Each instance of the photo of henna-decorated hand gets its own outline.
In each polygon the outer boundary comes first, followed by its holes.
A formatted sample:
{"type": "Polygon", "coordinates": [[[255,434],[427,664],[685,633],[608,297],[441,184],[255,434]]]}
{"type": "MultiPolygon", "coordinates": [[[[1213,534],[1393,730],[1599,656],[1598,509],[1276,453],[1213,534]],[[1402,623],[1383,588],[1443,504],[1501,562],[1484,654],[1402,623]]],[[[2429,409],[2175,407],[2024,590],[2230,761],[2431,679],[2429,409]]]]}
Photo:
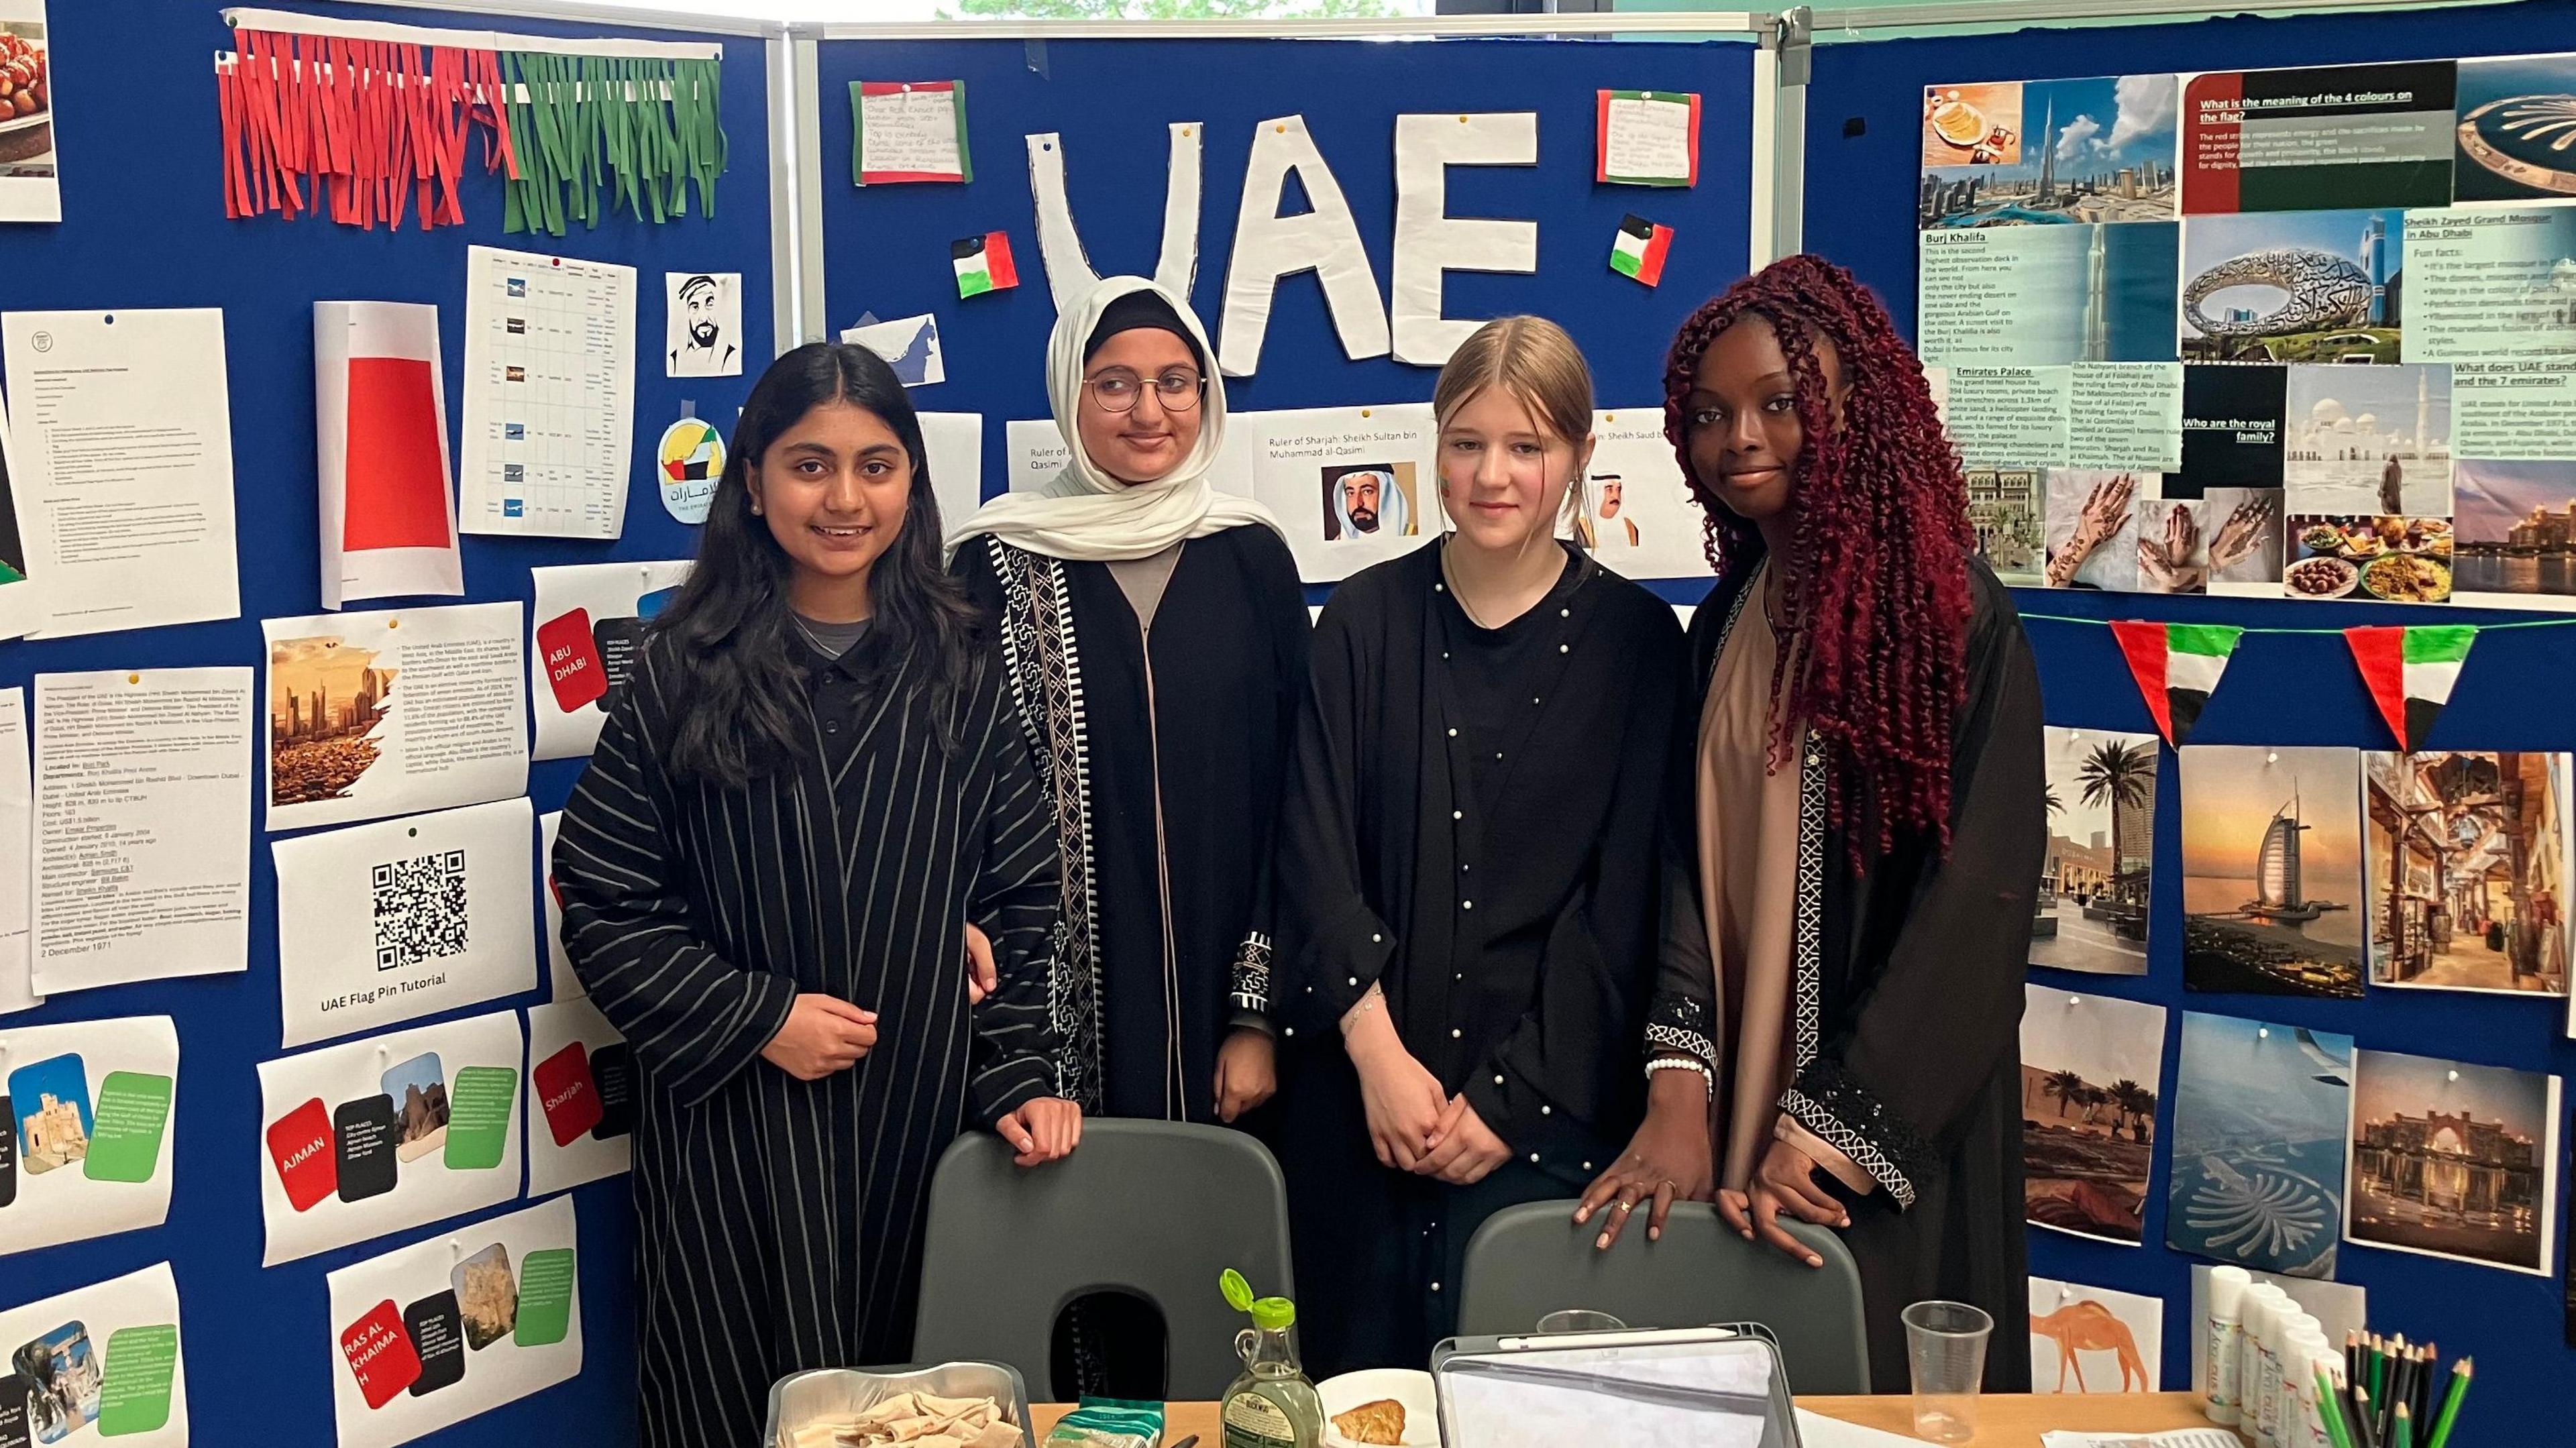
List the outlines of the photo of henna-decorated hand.
{"type": "Polygon", "coordinates": [[[2120,532],[2130,518],[2137,485],[2135,474],[2119,473],[2096,484],[2082,506],[2073,536],[2050,557],[2046,574],[2048,586],[2067,587],[2093,554],[2120,532]]]}
{"type": "Polygon", "coordinates": [[[2167,509],[2161,537],[2150,538],[2142,525],[2139,543],[2139,562],[2142,587],[2149,591],[2167,593],[2198,592],[2204,588],[2208,571],[2207,563],[2194,561],[2200,551],[2201,537],[2196,507],[2186,501],[2157,505],[2167,509]]]}
{"type": "Polygon", "coordinates": [[[2269,492],[2258,492],[2235,508],[2211,540],[2209,554],[2210,571],[2214,576],[2255,555],[2264,545],[2266,536],[2278,517],[2278,496],[2269,492]]]}

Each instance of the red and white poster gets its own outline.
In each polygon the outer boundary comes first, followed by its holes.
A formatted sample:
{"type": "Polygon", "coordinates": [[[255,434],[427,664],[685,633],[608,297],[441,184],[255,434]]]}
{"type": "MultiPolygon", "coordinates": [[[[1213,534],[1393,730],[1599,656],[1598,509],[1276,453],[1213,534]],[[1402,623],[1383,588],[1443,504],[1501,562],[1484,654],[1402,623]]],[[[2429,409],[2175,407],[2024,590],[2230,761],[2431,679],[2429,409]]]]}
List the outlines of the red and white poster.
{"type": "Polygon", "coordinates": [[[321,598],[324,608],[338,609],[347,601],[403,596],[461,596],[463,592],[436,307],[431,305],[376,302],[316,302],[314,320],[320,507],[321,598]]]}

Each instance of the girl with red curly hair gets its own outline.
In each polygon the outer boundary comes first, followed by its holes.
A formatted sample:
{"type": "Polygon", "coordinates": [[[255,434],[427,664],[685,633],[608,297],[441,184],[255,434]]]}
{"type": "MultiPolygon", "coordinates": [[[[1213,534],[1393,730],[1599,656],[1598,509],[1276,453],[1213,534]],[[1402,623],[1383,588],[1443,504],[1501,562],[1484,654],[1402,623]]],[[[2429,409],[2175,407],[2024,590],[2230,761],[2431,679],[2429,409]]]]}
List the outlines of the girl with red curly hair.
{"type": "Polygon", "coordinates": [[[1716,583],[1690,628],[1692,676],[1704,700],[1689,750],[1698,794],[1691,824],[1671,830],[1663,969],[1647,1032],[1650,1114],[1628,1149],[1587,1193],[1577,1220],[1601,1216],[1605,1247],[1642,1205],[1655,1231],[1673,1199],[1714,1196],[1729,1227],[1815,1267],[1818,1251],[1782,1226],[1785,1218],[1839,1234],[1861,1272],[1873,1381],[1884,1390],[1907,1381],[1902,1308],[1925,1298],[1970,1302],[1994,1315],[1986,1386],[2028,1390],[2020,1141],[2018,1020],[2046,829],[2040,693],[2033,660],[2009,594],[1975,553],[1962,475],[1917,363],[1880,303],[1841,267],[1804,254],[1779,261],[1702,307],[1681,328],[1667,361],[1667,432],[1703,509],[1716,583]]]}

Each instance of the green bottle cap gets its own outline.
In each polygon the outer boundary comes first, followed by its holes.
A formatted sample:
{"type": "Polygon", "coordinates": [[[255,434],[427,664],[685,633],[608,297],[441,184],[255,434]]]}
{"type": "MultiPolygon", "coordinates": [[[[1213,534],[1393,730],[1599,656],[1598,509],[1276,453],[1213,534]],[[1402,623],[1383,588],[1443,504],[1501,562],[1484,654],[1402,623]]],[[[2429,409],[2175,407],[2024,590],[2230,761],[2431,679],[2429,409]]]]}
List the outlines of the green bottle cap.
{"type": "Polygon", "coordinates": [[[1289,1299],[1275,1296],[1256,1299],[1248,1282],[1237,1270],[1229,1268],[1221,1274],[1220,1287],[1225,1300],[1236,1310],[1248,1313],[1257,1327],[1265,1331],[1282,1331],[1292,1326],[1296,1320],[1294,1303],[1289,1299]]]}

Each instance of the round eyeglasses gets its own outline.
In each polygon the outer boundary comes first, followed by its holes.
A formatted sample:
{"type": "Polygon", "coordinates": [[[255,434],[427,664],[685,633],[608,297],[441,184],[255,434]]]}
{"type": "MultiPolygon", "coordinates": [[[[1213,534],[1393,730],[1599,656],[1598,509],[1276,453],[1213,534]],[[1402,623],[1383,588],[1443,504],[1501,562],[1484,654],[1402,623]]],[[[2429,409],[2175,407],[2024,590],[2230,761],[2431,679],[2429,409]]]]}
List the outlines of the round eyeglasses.
{"type": "MultiPolygon", "coordinates": [[[[1105,411],[1119,413],[1131,412],[1147,387],[1146,379],[1125,368],[1112,368],[1086,381],[1085,385],[1098,405],[1105,411]]],[[[1151,388],[1161,408],[1167,412],[1186,412],[1198,407],[1206,380],[1194,371],[1175,370],[1160,374],[1151,380],[1151,388]]]]}

